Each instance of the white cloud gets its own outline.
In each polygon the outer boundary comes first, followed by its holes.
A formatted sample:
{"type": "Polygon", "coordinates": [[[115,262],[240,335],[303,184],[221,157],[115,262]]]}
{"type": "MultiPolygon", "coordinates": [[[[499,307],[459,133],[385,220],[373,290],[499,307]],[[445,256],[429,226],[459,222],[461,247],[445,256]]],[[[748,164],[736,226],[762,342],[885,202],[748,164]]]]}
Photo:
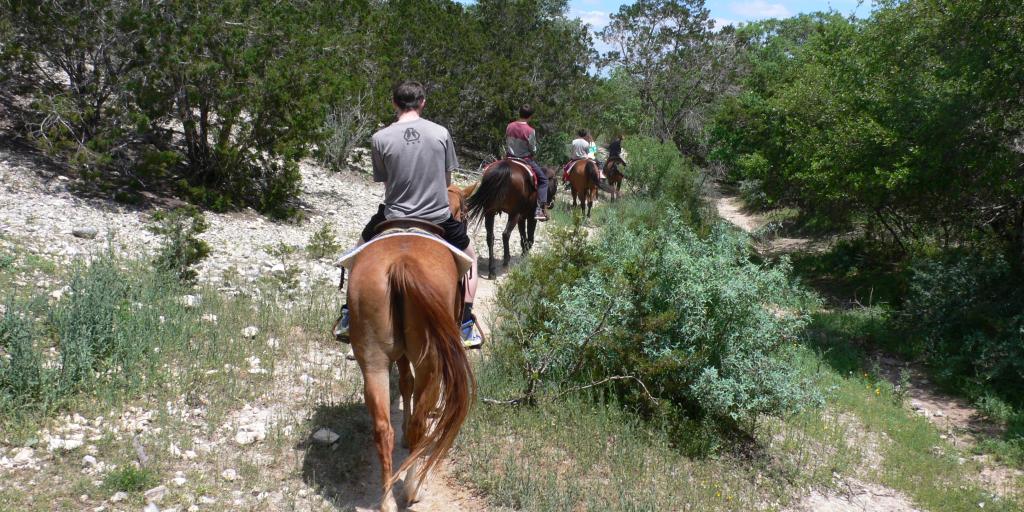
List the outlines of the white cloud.
{"type": "Polygon", "coordinates": [[[733,12],[742,17],[755,19],[772,18],[782,18],[789,17],[791,14],[788,8],[784,5],[780,3],[770,3],[765,0],[753,0],[749,1],[730,4],[730,8],[733,12]]]}
{"type": "Polygon", "coordinates": [[[740,23],[732,19],[718,18],[716,17],[711,19],[714,23],[714,30],[718,31],[726,26],[731,25],[737,26],[740,23]]]}
{"type": "Polygon", "coordinates": [[[597,31],[603,28],[609,21],[609,13],[602,11],[578,11],[574,10],[570,12],[570,17],[575,17],[580,19],[584,23],[591,25],[592,30],[597,31]]]}

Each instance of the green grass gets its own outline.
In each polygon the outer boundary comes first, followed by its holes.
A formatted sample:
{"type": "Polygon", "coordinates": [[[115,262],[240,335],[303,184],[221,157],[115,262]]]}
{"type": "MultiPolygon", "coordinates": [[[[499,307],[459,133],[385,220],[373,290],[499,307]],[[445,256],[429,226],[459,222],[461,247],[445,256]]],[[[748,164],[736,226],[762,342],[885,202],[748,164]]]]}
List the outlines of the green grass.
{"type": "Polygon", "coordinates": [[[103,480],[103,488],[112,494],[121,491],[131,493],[144,491],[153,487],[161,480],[154,470],[143,468],[138,468],[132,465],[125,465],[108,473],[103,480]]]}

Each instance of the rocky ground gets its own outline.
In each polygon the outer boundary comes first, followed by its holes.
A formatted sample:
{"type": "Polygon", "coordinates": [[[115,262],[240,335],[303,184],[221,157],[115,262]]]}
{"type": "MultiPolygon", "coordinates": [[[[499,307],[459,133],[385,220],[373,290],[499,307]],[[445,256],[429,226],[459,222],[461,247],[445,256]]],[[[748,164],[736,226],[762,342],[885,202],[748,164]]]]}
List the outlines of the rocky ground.
{"type": "MultiPolygon", "coordinates": [[[[145,230],[154,209],[126,205],[76,192],[73,180],[61,173],[59,167],[46,165],[39,156],[26,152],[0,148],[0,232],[24,242],[30,251],[61,263],[111,247],[122,254],[139,255],[152,253],[159,243],[157,237],[145,230]]],[[[262,275],[282,271],[282,260],[273,250],[283,244],[303,251],[314,232],[329,223],[342,247],[354,245],[365,222],[375,210],[383,195],[383,187],[372,182],[363,164],[353,166],[356,172],[332,173],[310,162],[303,162],[301,169],[303,178],[301,208],[305,221],[300,223],[271,221],[250,209],[227,213],[205,212],[210,228],[200,237],[210,244],[212,252],[199,266],[200,280],[215,283],[220,282],[227,271],[236,272],[252,283],[262,275]]],[[[307,288],[314,282],[338,278],[331,257],[303,262],[299,279],[300,288],[307,288]]]]}

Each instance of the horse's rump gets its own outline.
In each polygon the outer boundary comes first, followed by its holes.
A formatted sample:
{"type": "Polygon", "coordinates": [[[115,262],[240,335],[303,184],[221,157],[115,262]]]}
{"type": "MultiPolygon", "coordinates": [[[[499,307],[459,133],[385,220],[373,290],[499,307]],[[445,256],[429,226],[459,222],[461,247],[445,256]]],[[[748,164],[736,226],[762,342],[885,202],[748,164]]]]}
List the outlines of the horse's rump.
{"type": "MultiPolygon", "coordinates": [[[[531,195],[536,193],[536,189],[531,182],[532,173],[526,170],[526,164],[519,163],[512,165],[508,159],[497,161],[485,169],[478,184],[467,199],[467,217],[470,222],[478,223],[487,212],[506,211],[511,207],[509,200],[515,198],[514,193],[518,193],[524,200],[523,204],[536,202],[529,199],[531,195]],[[516,186],[513,177],[517,168],[520,174],[522,185],[516,186]]],[[[515,211],[520,210],[520,206],[515,207],[515,211]]]]}

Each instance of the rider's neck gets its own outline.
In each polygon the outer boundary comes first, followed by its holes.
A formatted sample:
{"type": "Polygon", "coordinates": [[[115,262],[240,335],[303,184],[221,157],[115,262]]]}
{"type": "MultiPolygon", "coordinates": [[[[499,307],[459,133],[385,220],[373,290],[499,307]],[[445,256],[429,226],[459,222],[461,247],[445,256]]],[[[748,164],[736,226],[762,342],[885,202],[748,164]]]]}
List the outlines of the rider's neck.
{"type": "Polygon", "coordinates": [[[421,118],[420,113],[417,109],[404,112],[400,113],[397,120],[398,123],[404,122],[413,121],[421,118]]]}

